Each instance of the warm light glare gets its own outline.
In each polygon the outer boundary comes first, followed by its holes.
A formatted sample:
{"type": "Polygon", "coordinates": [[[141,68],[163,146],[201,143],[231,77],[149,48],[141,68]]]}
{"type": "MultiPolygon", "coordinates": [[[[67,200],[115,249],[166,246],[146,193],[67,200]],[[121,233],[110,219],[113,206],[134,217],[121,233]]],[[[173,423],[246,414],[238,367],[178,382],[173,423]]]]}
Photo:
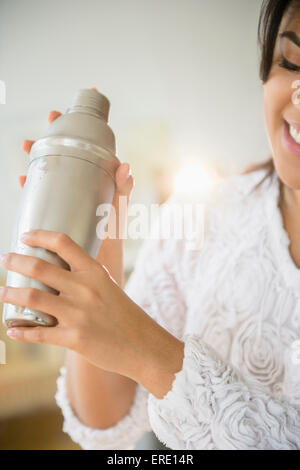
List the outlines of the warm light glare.
{"type": "Polygon", "coordinates": [[[188,166],[182,168],[179,172],[175,178],[174,187],[176,193],[189,195],[190,194],[194,194],[206,196],[210,193],[216,181],[216,177],[213,173],[203,166],[198,165],[188,166]]]}

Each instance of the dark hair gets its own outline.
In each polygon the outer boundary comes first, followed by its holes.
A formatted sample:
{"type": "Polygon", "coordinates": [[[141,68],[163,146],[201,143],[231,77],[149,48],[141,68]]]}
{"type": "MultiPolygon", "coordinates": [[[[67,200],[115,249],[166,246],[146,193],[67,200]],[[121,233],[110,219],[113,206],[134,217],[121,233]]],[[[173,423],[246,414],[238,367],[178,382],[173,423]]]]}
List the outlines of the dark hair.
{"type": "MultiPolygon", "coordinates": [[[[258,42],[261,54],[259,75],[262,83],[266,83],[269,77],[269,76],[273,62],[274,50],[280,26],[283,18],[286,13],[293,14],[300,6],[300,0],[263,0],[260,13],[258,28],[258,42]]],[[[244,173],[265,169],[267,172],[263,180],[264,180],[275,171],[274,163],[272,157],[266,161],[260,164],[254,165],[248,168],[244,173]]]]}
{"type": "Polygon", "coordinates": [[[260,68],[260,78],[264,84],[269,76],[273,61],[274,50],[281,22],[285,13],[289,12],[292,15],[295,10],[300,6],[300,0],[264,0],[262,4],[259,21],[258,32],[258,41],[261,53],[260,68]]]}

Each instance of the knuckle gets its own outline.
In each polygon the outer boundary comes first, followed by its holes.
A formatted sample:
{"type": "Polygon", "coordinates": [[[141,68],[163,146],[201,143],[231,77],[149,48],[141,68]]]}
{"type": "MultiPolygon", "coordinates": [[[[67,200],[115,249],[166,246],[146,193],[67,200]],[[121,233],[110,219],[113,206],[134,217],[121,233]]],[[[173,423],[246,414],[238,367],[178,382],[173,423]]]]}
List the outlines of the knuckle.
{"type": "Polygon", "coordinates": [[[40,259],[35,259],[32,261],[31,268],[31,272],[33,275],[37,275],[40,274],[43,269],[44,264],[42,260],[40,259]]]}
{"type": "Polygon", "coordinates": [[[1,290],[2,291],[1,293],[1,297],[4,299],[9,297],[10,290],[9,289],[7,286],[3,286],[1,290]]]}
{"type": "Polygon", "coordinates": [[[55,243],[57,248],[63,248],[69,244],[70,242],[70,238],[67,234],[63,233],[58,233],[56,236],[56,241],[55,243]]]}
{"type": "Polygon", "coordinates": [[[36,327],[32,333],[32,338],[35,342],[40,343],[42,343],[44,338],[44,333],[41,327],[36,327]]]}
{"type": "Polygon", "coordinates": [[[95,303],[99,301],[99,294],[96,288],[93,287],[88,285],[82,284],[84,285],[81,285],[82,294],[86,300],[92,303],[95,303]]]}
{"type": "Polygon", "coordinates": [[[79,292],[83,291],[84,286],[85,286],[80,279],[73,279],[72,284],[72,285],[74,292],[79,292]]]}
{"type": "Polygon", "coordinates": [[[71,336],[71,347],[76,348],[74,349],[80,350],[81,348],[84,344],[86,342],[87,336],[85,329],[83,325],[79,326],[79,325],[73,329],[71,336]]]}
{"type": "Polygon", "coordinates": [[[8,266],[12,266],[14,262],[15,256],[15,254],[13,253],[8,253],[5,258],[5,265],[8,266]]]}
{"type": "Polygon", "coordinates": [[[37,301],[39,297],[39,293],[36,289],[32,288],[29,288],[26,293],[25,298],[25,300],[27,305],[30,306],[34,305],[37,301]]]}

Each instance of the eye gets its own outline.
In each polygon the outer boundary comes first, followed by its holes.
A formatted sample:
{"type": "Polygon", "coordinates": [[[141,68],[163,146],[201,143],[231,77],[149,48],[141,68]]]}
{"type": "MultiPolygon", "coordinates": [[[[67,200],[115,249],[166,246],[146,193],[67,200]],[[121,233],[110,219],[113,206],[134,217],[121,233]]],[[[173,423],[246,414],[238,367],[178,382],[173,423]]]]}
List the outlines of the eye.
{"type": "Polygon", "coordinates": [[[280,42],[280,54],[281,62],[279,65],[283,68],[292,72],[300,72],[300,48],[292,42],[289,38],[283,37],[280,42]]]}
{"type": "Polygon", "coordinates": [[[282,57],[281,62],[280,61],[279,66],[290,71],[296,72],[300,72],[300,67],[290,62],[284,57],[282,57]]]}

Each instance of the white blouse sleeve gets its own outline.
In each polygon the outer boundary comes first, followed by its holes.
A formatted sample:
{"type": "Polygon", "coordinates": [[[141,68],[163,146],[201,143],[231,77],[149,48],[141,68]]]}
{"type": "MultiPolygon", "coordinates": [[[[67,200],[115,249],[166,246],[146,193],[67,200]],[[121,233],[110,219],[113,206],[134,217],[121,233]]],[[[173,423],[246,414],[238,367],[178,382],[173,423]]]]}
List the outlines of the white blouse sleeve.
{"type": "Polygon", "coordinates": [[[147,409],[148,391],[139,384],[137,386],[135,397],[128,414],[115,425],[106,429],[97,429],[86,426],[78,419],[71,407],[66,390],[66,368],[62,367],[60,371],[60,375],[57,380],[57,392],[55,396],[56,402],[61,409],[64,416],[63,431],[69,435],[73,441],[81,446],[84,450],[131,450],[135,447],[135,442],[147,431],[151,429],[149,423],[147,409]]]}
{"type": "MultiPolygon", "coordinates": [[[[185,307],[177,291],[173,275],[166,267],[168,263],[168,258],[173,253],[165,250],[165,243],[158,240],[149,239],[142,247],[134,270],[126,286],[125,291],[136,303],[159,323],[173,333],[179,335],[183,328],[183,318],[185,307]]],[[[149,421],[147,405],[149,392],[138,383],[134,400],[127,415],[114,426],[106,429],[96,429],[85,426],[75,415],[68,400],[66,389],[66,369],[62,367],[57,383],[56,402],[61,409],[64,417],[63,430],[77,443],[84,449],[112,449],[119,450],[126,449],[130,450],[134,448],[137,440],[146,432],[152,430],[149,421]]]]}
{"type": "Polygon", "coordinates": [[[300,407],[291,404],[284,398],[275,398],[256,380],[244,377],[228,363],[222,360],[220,356],[198,336],[192,335],[184,335],[184,357],[182,369],[176,374],[170,391],[160,400],[149,393],[148,409],[151,426],[157,436],[164,444],[173,449],[205,450],[293,450],[300,449],[300,407]]]}

